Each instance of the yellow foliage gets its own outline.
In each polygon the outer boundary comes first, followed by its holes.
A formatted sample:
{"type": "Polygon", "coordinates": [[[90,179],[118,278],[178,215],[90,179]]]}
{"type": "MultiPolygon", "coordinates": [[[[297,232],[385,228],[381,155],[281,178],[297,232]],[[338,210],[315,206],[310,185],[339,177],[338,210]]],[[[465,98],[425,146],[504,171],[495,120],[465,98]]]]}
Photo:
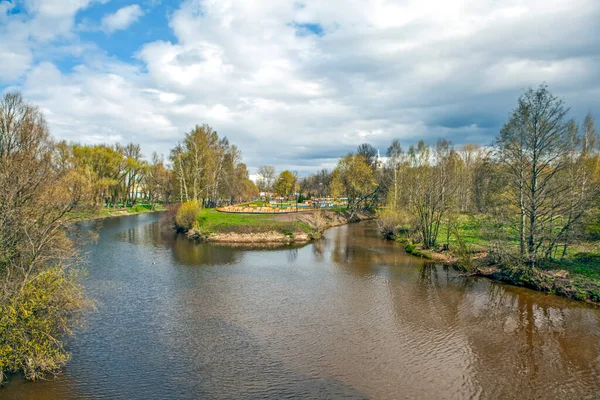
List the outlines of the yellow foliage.
{"type": "Polygon", "coordinates": [[[201,207],[199,203],[195,201],[190,201],[182,204],[177,211],[175,219],[175,224],[178,229],[186,231],[192,229],[196,225],[197,217],[201,210],[201,207]]]}
{"type": "Polygon", "coordinates": [[[77,276],[64,270],[59,266],[44,271],[24,286],[23,291],[12,297],[4,304],[0,304],[0,373],[22,371],[27,379],[34,380],[41,377],[47,372],[55,372],[71,357],[63,346],[63,336],[72,334],[72,323],[78,324],[81,313],[93,305],[85,296],[83,288],[78,282],[77,276]]]}

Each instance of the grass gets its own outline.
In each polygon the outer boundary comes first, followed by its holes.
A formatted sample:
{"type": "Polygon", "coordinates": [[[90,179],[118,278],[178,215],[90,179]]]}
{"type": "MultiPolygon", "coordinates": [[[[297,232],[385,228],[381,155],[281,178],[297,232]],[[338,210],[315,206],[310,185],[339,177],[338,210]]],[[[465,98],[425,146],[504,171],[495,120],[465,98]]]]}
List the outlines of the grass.
{"type": "Polygon", "coordinates": [[[69,212],[66,217],[71,220],[77,220],[77,221],[106,218],[115,216],[130,215],[166,210],[162,204],[156,204],[154,210],[152,208],[150,204],[136,204],[135,206],[123,208],[119,207],[114,208],[100,207],[88,207],[85,209],[69,212]]]}
{"type": "Polygon", "coordinates": [[[423,251],[413,244],[409,243],[407,243],[405,247],[405,251],[409,254],[423,258],[429,259],[433,259],[432,258],[431,254],[428,253],[423,251]]]}
{"type": "MultiPolygon", "coordinates": [[[[451,222],[450,234],[448,242],[450,246],[459,244],[460,240],[466,245],[481,248],[485,248],[489,246],[490,242],[488,238],[492,234],[497,234],[503,231],[503,238],[508,240],[508,242],[517,245],[518,243],[518,237],[516,233],[512,232],[508,232],[501,226],[494,226],[489,223],[484,215],[460,214],[455,220],[451,222]]],[[[447,225],[441,225],[438,238],[438,242],[442,243],[446,243],[447,233],[447,225]]]]}
{"type": "MultiPolygon", "coordinates": [[[[598,244],[582,243],[577,243],[568,247],[567,254],[564,260],[553,260],[542,264],[541,269],[562,269],[566,270],[572,274],[581,275],[586,277],[600,280],[600,249],[598,244]]],[[[458,244],[458,237],[467,245],[485,248],[490,244],[486,237],[486,230],[501,229],[503,227],[490,227],[486,222],[483,216],[463,214],[459,216],[455,224],[456,228],[456,233],[451,233],[449,242],[451,247],[458,244]]],[[[518,243],[518,235],[514,233],[507,233],[508,242],[516,246],[518,243]]],[[[439,238],[440,243],[445,242],[446,236],[446,229],[444,227],[439,238]]]]}
{"type": "Polygon", "coordinates": [[[212,209],[203,209],[197,217],[198,227],[204,234],[215,233],[225,233],[229,232],[242,233],[259,233],[273,231],[280,232],[289,236],[294,234],[294,232],[302,231],[307,233],[311,233],[315,230],[308,225],[294,220],[282,220],[273,215],[265,214],[256,214],[222,213],[212,209]]]}
{"type": "Polygon", "coordinates": [[[600,253],[596,252],[587,253],[583,252],[579,252],[568,256],[563,260],[554,260],[543,263],[540,267],[540,269],[547,270],[566,270],[570,275],[584,277],[595,281],[600,285],[600,253]]]}
{"type": "MultiPolygon", "coordinates": [[[[570,245],[564,259],[541,260],[536,266],[537,273],[524,273],[513,276],[509,274],[502,274],[502,280],[576,299],[600,302],[600,242],[587,241],[570,245]],[[566,275],[557,271],[567,271],[566,275]]],[[[445,244],[448,238],[450,253],[457,257],[465,251],[464,256],[473,261],[473,253],[479,250],[484,251],[490,248],[491,241],[489,237],[500,236],[507,241],[509,246],[518,247],[518,237],[516,232],[512,232],[504,227],[491,225],[484,215],[477,215],[461,214],[452,222],[449,238],[446,224],[441,226],[438,238],[438,245],[445,244]]],[[[410,237],[396,237],[396,240],[406,243],[406,249],[407,253],[422,257],[431,258],[430,251],[422,251],[418,245],[411,243],[410,237]]],[[[600,231],[600,226],[596,229],[600,231]]]]}

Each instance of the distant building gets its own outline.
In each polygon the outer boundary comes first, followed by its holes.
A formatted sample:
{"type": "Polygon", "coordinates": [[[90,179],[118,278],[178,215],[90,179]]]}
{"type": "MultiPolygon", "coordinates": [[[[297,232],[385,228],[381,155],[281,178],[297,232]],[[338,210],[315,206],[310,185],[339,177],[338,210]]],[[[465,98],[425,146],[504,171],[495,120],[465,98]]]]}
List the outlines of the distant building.
{"type": "Polygon", "coordinates": [[[277,195],[275,194],[277,193],[270,192],[260,192],[258,196],[266,199],[267,198],[272,198],[277,195]]]}
{"type": "Polygon", "coordinates": [[[379,148],[377,152],[376,167],[378,169],[382,169],[383,167],[384,161],[383,159],[380,155],[379,148]]]}

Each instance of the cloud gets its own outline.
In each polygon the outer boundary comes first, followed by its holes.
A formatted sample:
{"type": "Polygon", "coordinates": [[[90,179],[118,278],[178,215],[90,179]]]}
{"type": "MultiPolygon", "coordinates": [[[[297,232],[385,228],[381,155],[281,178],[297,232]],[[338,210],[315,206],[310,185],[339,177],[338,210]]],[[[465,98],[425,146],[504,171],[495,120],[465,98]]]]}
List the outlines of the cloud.
{"type": "Polygon", "coordinates": [[[33,65],[37,59],[51,58],[58,52],[72,52],[78,46],[82,47],[73,31],[74,18],[77,13],[95,3],[102,3],[107,0],[25,0],[21,2],[10,2],[0,0],[0,59],[2,63],[0,70],[0,84],[9,84],[18,82],[33,65]]]}
{"type": "MultiPolygon", "coordinates": [[[[572,105],[572,116],[580,118],[589,110],[600,114],[600,8],[598,0],[528,0],[464,0],[426,1],[344,0],[319,1],[185,0],[176,9],[161,8],[160,13],[168,16],[168,27],[174,36],[141,40],[131,58],[117,59],[94,43],[82,42],[73,26],[73,16],[85,6],[102,11],[101,4],[81,0],[59,17],[60,9],[41,8],[41,0],[27,17],[5,14],[0,21],[0,55],[8,67],[0,71],[0,79],[18,87],[46,111],[53,135],[71,140],[139,142],[147,155],[156,150],[164,154],[196,124],[208,123],[240,147],[251,170],[264,163],[305,173],[334,165],[336,159],[367,140],[384,152],[393,138],[399,138],[405,147],[424,138],[429,144],[444,136],[459,145],[471,140],[487,145],[498,132],[523,89],[547,81],[551,90],[572,105]],[[49,39],[31,26],[36,19],[63,18],[69,28],[49,39]],[[78,62],[66,71],[54,58],[63,53],[74,54],[78,62]]],[[[114,14],[113,29],[123,29],[138,18],[116,17],[123,9],[114,14]]],[[[151,20],[150,10],[136,28],[151,20]]]]}
{"type": "Polygon", "coordinates": [[[108,34],[114,33],[115,31],[127,29],[130,25],[136,22],[140,17],[144,15],[144,12],[140,6],[136,4],[126,6],[121,8],[114,13],[104,16],[101,21],[101,28],[108,34]]]}

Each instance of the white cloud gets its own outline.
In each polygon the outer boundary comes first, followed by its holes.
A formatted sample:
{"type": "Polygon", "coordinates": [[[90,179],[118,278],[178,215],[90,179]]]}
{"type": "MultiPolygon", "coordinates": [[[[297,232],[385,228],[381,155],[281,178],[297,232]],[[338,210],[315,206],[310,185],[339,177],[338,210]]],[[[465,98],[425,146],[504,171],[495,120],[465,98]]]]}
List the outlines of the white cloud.
{"type": "Polygon", "coordinates": [[[18,82],[33,65],[36,59],[48,57],[55,51],[65,51],[69,45],[52,46],[48,44],[58,40],[67,41],[76,41],[76,37],[72,32],[75,14],[91,4],[105,1],[106,0],[24,0],[22,4],[27,13],[15,13],[17,3],[0,0],[0,58],[2,62],[0,68],[0,83],[9,83],[18,82]]]}
{"type": "MultiPolygon", "coordinates": [[[[144,42],[135,54],[135,63],[119,62],[88,43],[80,43],[73,31],[73,16],[91,1],[73,0],[63,11],[40,0],[31,3],[32,19],[0,19],[0,57],[7,63],[0,76],[7,83],[26,77],[20,85],[26,96],[46,110],[53,135],[70,140],[140,142],[146,154],[156,150],[166,155],[171,147],[196,124],[208,123],[242,149],[245,161],[252,168],[265,163],[306,172],[334,164],[336,158],[368,140],[383,152],[393,138],[399,138],[405,146],[422,138],[432,142],[444,136],[459,144],[468,141],[490,142],[524,88],[546,81],[552,90],[572,104],[575,116],[591,109],[600,115],[600,69],[600,3],[596,0],[504,0],[387,1],[337,0],[276,1],[246,0],[187,0],[169,15],[169,26],[176,38],[144,42]],[[60,51],[86,54],[81,65],[64,72],[46,59],[60,51]],[[69,23],[62,33],[33,29],[33,20],[42,18],[49,23],[59,17],[69,23]],[[62,37],[61,46],[36,46],[50,37],[62,37]],[[321,31],[313,36],[308,24],[318,24],[321,31]]],[[[105,32],[126,28],[143,14],[141,7],[128,6],[102,19],[105,32]]]]}
{"type": "Polygon", "coordinates": [[[114,13],[104,16],[101,21],[101,28],[107,33],[112,33],[119,30],[125,30],[132,24],[137,21],[140,17],[144,15],[144,12],[140,6],[136,4],[126,6],[121,8],[114,13]]]}
{"type": "Polygon", "coordinates": [[[21,77],[31,64],[32,64],[33,58],[31,51],[27,48],[15,46],[10,46],[10,43],[6,42],[4,44],[0,43],[0,60],[2,60],[2,66],[0,69],[0,82],[11,82],[21,77]]]}

